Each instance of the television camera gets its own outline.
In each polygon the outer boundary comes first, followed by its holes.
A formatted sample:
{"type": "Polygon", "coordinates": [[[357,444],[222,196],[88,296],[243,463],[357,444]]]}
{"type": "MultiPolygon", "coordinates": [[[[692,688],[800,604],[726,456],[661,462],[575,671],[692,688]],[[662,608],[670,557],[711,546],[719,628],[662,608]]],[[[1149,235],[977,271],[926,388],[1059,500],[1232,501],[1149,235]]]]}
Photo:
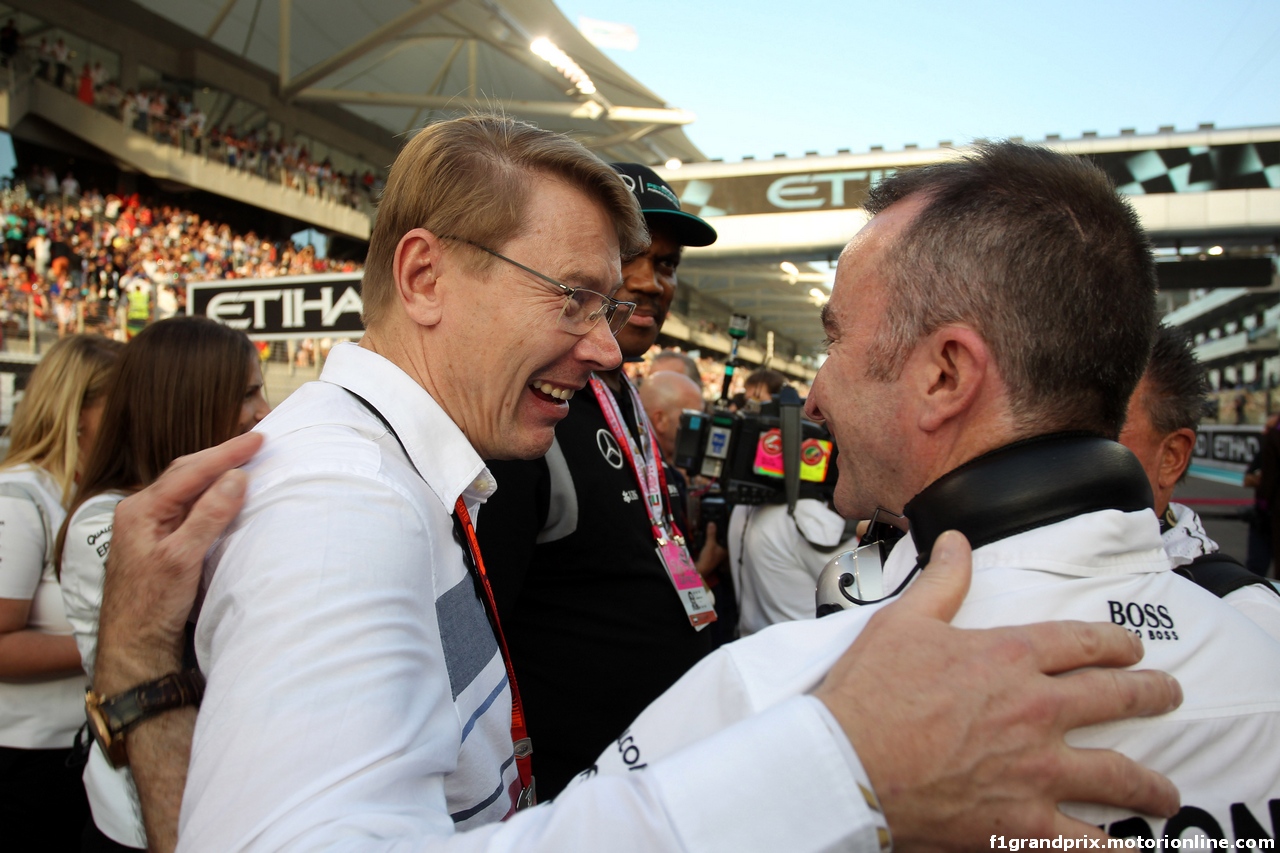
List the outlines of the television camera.
{"type": "Polygon", "coordinates": [[[712,482],[701,503],[700,529],[710,522],[717,523],[718,538],[724,545],[731,506],[786,503],[791,511],[800,497],[828,501],[833,495],[837,477],[836,459],[838,453],[827,427],[803,418],[801,401],[795,389],[786,385],[775,399],[756,410],[731,411],[728,402],[728,391],[734,370],[739,340],[745,337],[749,318],[734,314],[728,330],[733,342],[720,398],[709,412],[683,411],[677,436],[674,464],[695,476],[702,476],[712,482]]]}

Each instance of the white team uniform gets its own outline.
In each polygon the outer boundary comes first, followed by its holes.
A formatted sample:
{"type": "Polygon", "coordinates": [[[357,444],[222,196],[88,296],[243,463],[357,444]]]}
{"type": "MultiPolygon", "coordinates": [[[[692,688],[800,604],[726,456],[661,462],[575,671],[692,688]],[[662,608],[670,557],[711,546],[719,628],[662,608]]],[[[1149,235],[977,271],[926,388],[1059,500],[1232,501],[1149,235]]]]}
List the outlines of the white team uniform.
{"type": "MultiPolygon", "coordinates": [[[[1099,725],[1071,732],[1069,740],[1074,746],[1115,749],[1170,778],[1181,789],[1183,810],[1168,822],[1095,805],[1065,804],[1064,812],[1121,836],[1204,835],[1231,839],[1277,837],[1280,820],[1280,644],[1217,597],[1170,571],[1153,513],[1104,509],[1012,536],[975,550],[972,588],[953,624],[973,628],[1067,619],[1117,623],[1141,636],[1147,653],[1139,667],[1170,672],[1181,682],[1185,697],[1181,708],[1160,717],[1099,725]]],[[[777,625],[725,647],[703,661],[640,716],[625,736],[627,748],[607,749],[595,768],[600,775],[627,774],[626,757],[649,763],[717,730],[816,687],[880,605],[841,612],[823,619],[777,625]]],[[[909,537],[900,542],[886,562],[886,588],[893,589],[916,562],[915,544],[909,537]]],[[[742,756],[742,772],[750,773],[751,755],[742,756]]]]}

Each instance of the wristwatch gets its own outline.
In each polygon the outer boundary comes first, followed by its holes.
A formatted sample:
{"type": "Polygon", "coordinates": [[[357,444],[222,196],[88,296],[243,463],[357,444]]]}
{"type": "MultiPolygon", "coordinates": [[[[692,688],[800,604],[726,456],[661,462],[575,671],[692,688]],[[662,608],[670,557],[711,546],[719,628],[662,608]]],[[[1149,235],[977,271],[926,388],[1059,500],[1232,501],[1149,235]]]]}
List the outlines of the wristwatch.
{"type": "Polygon", "coordinates": [[[199,706],[205,686],[204,678],[198,670],[189,669],[181,672],[175,672],[107,698],[88,689],[85,696],[86,712],[90,730],[112,766],[117,769],[129,765],[124,735],[139,723],[163,712],[185,706],[199,706]]]}

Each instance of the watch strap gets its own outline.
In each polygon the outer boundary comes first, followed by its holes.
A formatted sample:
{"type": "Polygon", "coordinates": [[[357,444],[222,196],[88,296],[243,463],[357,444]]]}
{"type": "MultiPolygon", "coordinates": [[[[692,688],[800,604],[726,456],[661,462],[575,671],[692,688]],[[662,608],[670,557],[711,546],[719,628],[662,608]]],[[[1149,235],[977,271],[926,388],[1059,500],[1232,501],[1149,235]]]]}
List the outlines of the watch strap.
{"type": "Polygon", "coordinates": [[[120,735],[141,722],[164,711],[186,706],[199,706],[203,695],[205,684],[203,676],[198,670],[190,669],[180,672],[172,673],[102,700],[100,707],[113,735],[120,735]]]}

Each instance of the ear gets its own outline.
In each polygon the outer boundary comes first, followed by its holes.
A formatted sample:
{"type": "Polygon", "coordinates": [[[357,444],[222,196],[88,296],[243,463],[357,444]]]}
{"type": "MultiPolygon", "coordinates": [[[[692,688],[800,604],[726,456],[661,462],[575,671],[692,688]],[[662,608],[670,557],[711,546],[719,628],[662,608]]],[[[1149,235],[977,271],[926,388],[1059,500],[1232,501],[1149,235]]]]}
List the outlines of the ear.
{"type": "Polygon", "coordinates": [[[443,242],[435,235],[426,229],[416,228],[403,235],[397,245],[393,260],[393,278],[400,304],[409,318],[419,326],[433,326],[439,322],[443,311],[441,290],[438,285],[441,268],[443,242]]]}
{"type": "Polygon", "coordinates": [[[910,362],[918,362],[913,366],[922,394],[919,427],[929,433],[970,409],[987,381],[992,365],[987,345],[977,332],[964,325],[947,325],[927,336],[921,343],[910,362]]]}
{"type": "Polygon", "coordinates": [[[1163,489],[1171,489],[1177,482],[1190,463],[1195,443],[1195,432],[1188,428],[1182,428],[1166,436],[1162,442],[1158,474],[1158,485],[1163,489]]]}
{"type": "Polygon", "coordinates": [[[664,408],[656,407],[650,415],[650,420],[656,433],[663,434],[665,431],[669,422],[667,412],[664,408]]]}

